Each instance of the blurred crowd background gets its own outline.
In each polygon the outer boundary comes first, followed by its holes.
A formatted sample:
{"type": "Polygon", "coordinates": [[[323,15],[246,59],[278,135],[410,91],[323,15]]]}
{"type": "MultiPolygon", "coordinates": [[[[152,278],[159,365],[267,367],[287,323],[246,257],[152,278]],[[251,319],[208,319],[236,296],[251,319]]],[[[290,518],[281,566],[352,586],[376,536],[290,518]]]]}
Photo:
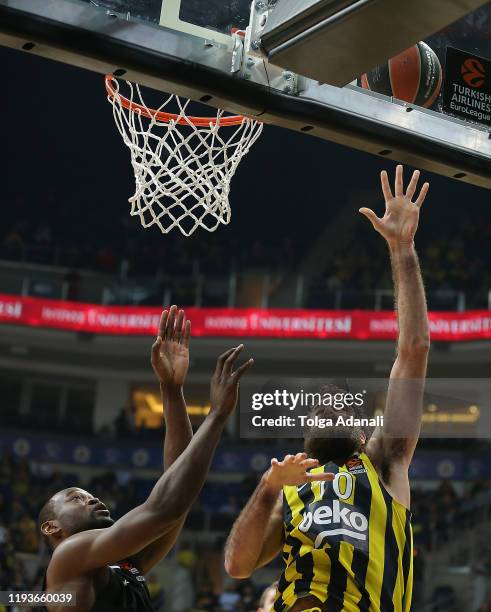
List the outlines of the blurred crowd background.
{"type": "MultiPolygon", "coordinates": [[[[48,463],[27,461],[4,453],[0,459],[0,589],[33,590],[41,588],[49,556],[44,543],[40,541],[37,515],[48,494],[69,486],[81,486],[104,501],[115,519],[145,500],[154,481],[123,470],[105,472],[92,476],[81,476],[74,465],[72,473],[61,472],[48,463]]],[[[189,536],[204,529],[203,516],[206,511],[212,519],[207,527],[214,535],[214,541],[202,542],[193,547],[179,546],[169,562],[172,579],[164,586],[154,573],[149,576],[149,587],[156,612],[197,612],[256,611],[260,595],[267,585],[249,581],[226,581],[223,575],[223,544],[230,527],[252,492],[258,480],[257,473],[244,474],[241,483],[207,483],[184,528],[189,536]]],[[[491,605],[489,589],[491,578],[491,545],[485,540],[478,562],[465,568],[468,558],[459,558],[459,546],[491,518],[491,480],[476,479],[454,485],[451,479],[444,479],[424,488],[415,483],[412,489],[412,505],[414,540],[414,610],[433,610],[437,612],[451,612],[458,609],[456,587],[450,583],[438,586],[431,595],[430,606],[423,607],[424,580],[433,562],[443,554],[448,555],[447,562],[474,573],[475,583],[469,595],[469,611],[487,612],[491,605]]],[[[279,574],[282,565],[277,559],[270,567],[279,574]]]]}
{"type": "MultiPolygon", "coordinates": [[[[88,233],[84,224],[72,222],[78,214],[65,194],[58,192],[40,193],[35,201],[18,196],[12,202],[5,202],[4,230],[0,237],[0,263],[16,262],[19,282],[16,289],[40,297],[59,297],[57,281],[62,280],[67,286],[64,297],[73,300],[88,301],[91,282],[119,289],[105,295],[111,303],[151,305],[162,305],[166,288],[171,286],[181,305],[227,306],[230,298],[228,288],[232,277],[240,283],[247,275],[270,281],[264,286],[267,302],[280,307],[299,306],[317,308],[390,308],[392,283],[386,245],[355,210],[350,210],[349,228],[346,227],[346,212],[341,211],[325,226],[314,226],[307,237],[281,231],[274,234],[258,230],[249,238],[240,227],[233,226],[213,235],[197,234],[186,240],[175,234],[163,237],[156,231],[139,231],[136,221],[125,214],[114,217],[114,209],[101,210],[99,219],[88,233]],[[290,294],[281,292],[292,278],[302,278],[302,303],[292,304],[290,294]],[[325,254],[313,271],[309,262],[320,247],[325,254]],[[42,280],[21,286],[22,271],[26,277],[42,276],[42,280]],[[384,299],[377,303],[374,297],[377,291],[384,299]]],[[[445,198],[431,194],[425,207],[417,245],[431,309],[454,310],[489,308],[491,286],[491,257],[488,245],[491,240],[491,223],[483,202],[470,209],[457,201],[451,210],[445,198]]],[[[371,198],[381,214],[378,192],[361,195],[358,203],[371,198]]],[[[8,274],[0,264],[0,280],[8,274]]]]}

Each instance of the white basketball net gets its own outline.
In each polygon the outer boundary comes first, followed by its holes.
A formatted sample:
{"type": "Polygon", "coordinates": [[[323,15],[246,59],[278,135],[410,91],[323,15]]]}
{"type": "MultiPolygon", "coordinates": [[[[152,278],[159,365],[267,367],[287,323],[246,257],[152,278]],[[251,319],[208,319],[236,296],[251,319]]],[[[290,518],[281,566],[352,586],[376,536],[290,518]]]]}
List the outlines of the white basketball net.
{"type": "Polygon", "coordinates": [[[217,110],[216,120],[203,127],[195,126],[185,114],[189,100],[184,101],[174,95],[169,95],[156,112],[162,111],[170,104],[177,104],[178,116],[175,120],[163,121],[156,118],[155,112],[146,106],[138,85],[126,81],[129,92],[126,98],[131,104],[130,110],[124,107],[118,81],[112,78],[113,96],[108,95],[117,127],[131,153],[131,161],[135,176],[135,193],[130,199],[132,216],[138,215],[144,228],[156,224],[164,234],[176,227],[187,237],[200,227],[212,232],[221,224],[228,224],[231,217],[229,201],[230,182],[241,160],[262,132],[263,124],[245,116],[240,124],[231,126],[219,125],[225,111],[217,110]],[[143,106],[152,116],[146,117],[135,104],[143,106]],[[184,120],[185,124],[178,123],[179,119],[184,120]]]}

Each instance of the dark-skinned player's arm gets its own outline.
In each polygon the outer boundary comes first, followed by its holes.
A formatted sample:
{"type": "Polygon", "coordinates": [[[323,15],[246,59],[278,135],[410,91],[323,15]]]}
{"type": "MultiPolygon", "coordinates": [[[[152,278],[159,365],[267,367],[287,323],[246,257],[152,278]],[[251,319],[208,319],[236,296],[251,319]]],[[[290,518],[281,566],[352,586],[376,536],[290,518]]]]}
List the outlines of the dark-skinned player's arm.
{"type": "MultiPolygon", "coordinates": [[[[191,328],[191,322],[185,319],[185,314],[183,310],[177,311],[177,306],[173,306],[168,310],[163,311],[159,327],[158,336],[152,347],[151,364],[160,384],[162,402],[164,409],[165,433],[163,459],[163,471],[169,468],[187,447],[193,436],[192,428],[188,415],[184,396],[183,387],[189,367],[189,343],[191,328]]],[[[165,557],[174,545],[185,521],[185,514],[174,526],[170,527],[168,532],[132,557],[133,562],[143,574],[148,573],[159,561],[165,557]]]]}
{"type": "Polygon", "coordinates": [[[389,248],[395,289],[396,308],[399,328],[396,358],[391,372],[384,416],[384,428],[376,432],[367,446],[367,452],[381,471],[383,480],[393,488],[397,498],[409,506],[409,492],[407,472],[416,447],[421,427],[422,405],[430,340],[427,308],[422,277],[414,244],[414,237],[418,226],[420,210],[429,189],[429,184],[425,183],[416,197],[419,171],[415,171],[405,192],[403,182],[403,168],[399,165],[396,170],[394,195],[391,190],[386,172],[382,172],[381,179],[386,208],[384,218],[378,218],[371,209],[363,208],[359,210],[372,222],[373,227],[386,239],[389,248]],[[401,482],[394,482],[394,474],[402,474],[401,482]],[[402,469],[393,470],[394,465],[402,469]]]}
{"type": "Polygon", "coordinates": [[[299,453],[295,455],[287,455],[282,462],[272,458],[270,469],[265,473],[247,504],[235,522],[229,535],[225,548],[225,569],[231,577],[240,579],[249,577],[256,569],[269,563],[281,551],[284,541],[282,506],[282,488],[287,485],[298,486],[307,482],[333,479],[334,475],[330,473],[310,473],[306,471],[319,465],[317,460],[308,458],[306,453],[299,453]]]}
{"type": "Polygon", "coordinates": [[[66,539],[54,551],[48,571],[48,582],[54,590],[65,582],[90,571],[134,556],[143,549],[169,531],[169,526],[175,526],[189,510],[203,486],[216,448],[227,420],[236,406],[240,378],[251,367],[253,360],[249,360],[234,371],[233,366],[243,346],[231,349],[218,358],[216,368],[211,381],[210,412],[184,451],[164,473],[155,485],[146,502],[129,512],[108,528],[80,532],[66,539]]]}

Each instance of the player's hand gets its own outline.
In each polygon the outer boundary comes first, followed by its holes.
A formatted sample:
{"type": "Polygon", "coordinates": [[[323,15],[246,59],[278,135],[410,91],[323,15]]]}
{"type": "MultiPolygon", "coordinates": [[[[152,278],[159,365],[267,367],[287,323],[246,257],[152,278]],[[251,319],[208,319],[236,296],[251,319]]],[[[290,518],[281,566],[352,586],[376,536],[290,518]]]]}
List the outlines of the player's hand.
{"type": "Polygon", "coordinates": [[[286,455],[282,461],[275,458],[271,459],[271,467],[265,475],[265,481],[267,485],[273,489],[280,489],[284,486],[298,486],[308,482],[317,481],[330,481],[334,479],[335,475],[330,472],[311,473],[307,471],[318,466],[320,462],[316,459],[310,459],[306,453],[299,453],[295,455],[286,455]]]}
{"type": "Polygon", "coordinates": [[[426,197],[429,187],[429,183],[424,183],[415,201],[412,200],[416,193],[420,172],[415,170],[405,192],[403,182],[403,165],[397,165],[396,172],[394,195],[389,184],[388,176],[386,171],[382,171],[381,176],[382,189],[385,200],[385,215],[381,218],[377,217],[373,210],[363,207],[358,211],[370,220],[375,230],[385,238],[389,244],[412,244],[418,225],[420,209],[426,197]]]}
{"type": "Polygon", "coordinates": [[[210,392],[211,412],[226,418],[230,415],[235,408],[238,397],[239,382],[244,373],[253,365],[253,359],[249,359],[233,372],[233,367],[239,354],[244,347],[241,343],[238,347],[230,349],[218,357],[215,371],[211,380],[210,392]]]}
{"type": "Polygon", "coordinates": [[[183,310],[177,311],[177,306],[173,306],[168,310],[163,311],[161,318],[157,340],[152,346],[151,363],[155,373],[160,382],[165,385],[182,385],[185,380],[189,366],[189,342],[191,327],[190,321],[185,319],[185,314],[183,310]]]}

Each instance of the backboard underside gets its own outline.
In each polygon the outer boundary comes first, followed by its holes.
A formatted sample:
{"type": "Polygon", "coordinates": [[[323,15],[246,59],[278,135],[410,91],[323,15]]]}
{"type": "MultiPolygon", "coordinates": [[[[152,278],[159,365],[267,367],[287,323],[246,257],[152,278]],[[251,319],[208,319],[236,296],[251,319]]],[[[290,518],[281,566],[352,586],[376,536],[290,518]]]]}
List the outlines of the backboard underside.
{"type": "MultiPolygon", "coordinates": [[[[265,17],[274,17],[273,3],[256,1],[251,8],[248,0],[210,1],[186,0],[66,0],[0,0],[0,44],[103,73],[111,73],[156,89],[181,95],[230,111],[255,116],[266,122],[289,128],[487,188],[491,188],[491,150],[490,127],[485,121],[466,120],[443,112],[440,98],[430,110],[358,88],[355,81],[343,87],[328,84],[329,74],[323,82],[292,70],[290,65],[277,65],[275,55],[261,43],[265,17]],[[231,34],[231,28],[245,29],[249,26],[246,38],[231,34]]],[[[490,32],[491,6],[488,2],[443,31],[434,34],[426,40],[435,49],[444,65],[444,50],[449,46],[475,53],[479,57],[490,60],[491,54],[490,32]]],[[[389,34],[385,33],[386,43],[395,48],[389,34]]],[[[358,66],[354,55],[350,66],[358,66]]],[[[374,38],[382,34],[371,31],[374,38]]],[[[276,2],[276,10],[283,5],[276,2]]]]}

